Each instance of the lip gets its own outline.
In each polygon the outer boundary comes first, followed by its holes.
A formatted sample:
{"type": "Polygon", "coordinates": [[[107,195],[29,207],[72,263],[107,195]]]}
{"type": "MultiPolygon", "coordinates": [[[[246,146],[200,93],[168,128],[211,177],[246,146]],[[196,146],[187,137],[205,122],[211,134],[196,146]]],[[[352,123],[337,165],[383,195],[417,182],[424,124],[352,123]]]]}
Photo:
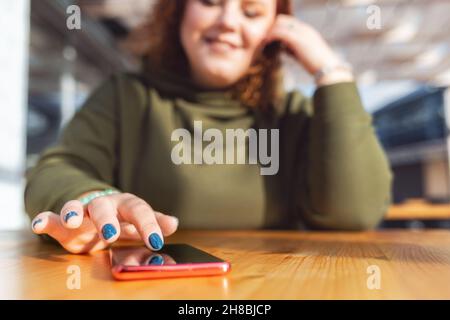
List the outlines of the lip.
{"type": "Polygon", "coordinates": [[[205,41],[208,45],[212,45],[216,44],[222,46],[227,46],[231,48],[229,49],[237,49],[241,47],[241,46],[234,42],[228,40],[215,37],[205,37],[205,41]]]}

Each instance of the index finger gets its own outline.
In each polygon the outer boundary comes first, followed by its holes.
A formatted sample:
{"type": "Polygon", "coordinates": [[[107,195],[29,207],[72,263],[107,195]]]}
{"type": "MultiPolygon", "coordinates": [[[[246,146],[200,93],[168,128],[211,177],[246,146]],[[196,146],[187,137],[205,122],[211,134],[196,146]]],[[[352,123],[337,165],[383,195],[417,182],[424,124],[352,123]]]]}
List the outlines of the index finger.
{"type": "Polygon", "coordinates": [[[117,197],[117,209],[122,218],[131,223],[135,226],[142,239],[149,248],[155,251],[159,250],[163,247],[164,243],[162,232],[156,218],[155,213],[148,203],[136,196],[124,194],[122,197],[117,197]]]}

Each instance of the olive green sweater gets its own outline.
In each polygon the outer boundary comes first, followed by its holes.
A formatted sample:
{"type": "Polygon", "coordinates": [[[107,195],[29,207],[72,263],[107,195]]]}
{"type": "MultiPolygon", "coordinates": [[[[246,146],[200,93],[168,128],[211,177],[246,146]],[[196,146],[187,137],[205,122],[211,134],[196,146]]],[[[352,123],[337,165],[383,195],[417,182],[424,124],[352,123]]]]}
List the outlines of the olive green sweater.
{"type": "Polygon", "coordinates": [[[132,193],[144,199],[156,210],[179,217],[181,228],[241,229],[252,228],[296,228],[345,229],[356,230],[374,227],[380,222],[390,203],[391,173],[385,156],[374,133],[370,116],[363,109],[355,83],[342,83],[320,87],[316,90],[312,99],[307,99],[298,91],[286,93],[276,112],[268,115],[241,105],[234,99],[229,91],[205,91],[194,86],[188,79],[162,72],[155,72],[146,77],[129,74],[114,75],[96,90],[67,126],[57,144],[47,149],[41,156],[37,165],[27,172],[25,199],[26,210],[31,218],[41,211],[50,210],[58,213],[64,203],[88,191],[113,187],[121,191],[132,193]],[[202,121],[203,130],[215,128],[223,132],[227,129],[279,129],[279,172],[274,175],[261,175],[259,165],[247,164],[190,164],[175,165],[171,159],[172,148],[178,143],[171,140],[174,129],[185,128],[192,132],[196,120],[202,121]]]}

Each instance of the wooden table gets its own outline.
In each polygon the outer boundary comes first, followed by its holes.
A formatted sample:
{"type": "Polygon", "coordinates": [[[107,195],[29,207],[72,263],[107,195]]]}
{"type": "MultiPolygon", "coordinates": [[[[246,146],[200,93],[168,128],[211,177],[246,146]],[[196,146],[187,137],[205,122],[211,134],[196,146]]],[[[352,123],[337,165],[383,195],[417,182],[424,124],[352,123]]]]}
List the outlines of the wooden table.
{"type": "Polygon", "coordinates": [[[450,220],[450,204],[432,204],[428,203],[423,200],[418,199],[408,201],[403,204],[395,205],[391,206],[384,220],[392,221],[397,220],[450,220]]]}
{"type": "Polygon", "coordinates": [[[236,231],[180,231],[166,242],[186,242],[232,262],[232,271],[227,276],[123,282],[114,281],[110,273],[108,251],[103,251],[88,255],[70,255],[55,245],[42,242],[28,232],[0,232],[0,299],[93,299],[97,298],[106,299],[315,299],[319,298],[332,299],[401,299],[436,298],[450,299],[450,231],[446,230],[422,231],[379,231],[355,233],[236,231]],[[81,289],[67,289],[68,271],[69,266],[78,266],[81,272],[81,289]],[[370,272],[379,270],[381,286],[378,290],[371,280],[368,289],[368,277],[373,280],[374,274],[368,274],[368,267],[370,272]]]}

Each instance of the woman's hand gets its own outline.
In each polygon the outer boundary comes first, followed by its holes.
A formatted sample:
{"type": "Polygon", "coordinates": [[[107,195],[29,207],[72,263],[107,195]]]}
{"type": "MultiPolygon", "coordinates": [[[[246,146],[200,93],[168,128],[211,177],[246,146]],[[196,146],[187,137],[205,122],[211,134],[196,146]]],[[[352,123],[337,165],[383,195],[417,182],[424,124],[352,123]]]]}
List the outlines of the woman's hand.
{"type": "Polygon", "coordinates": [[[32,221],[32,229],[37,234],[47,234],[56,240],[68,251],[72,253],[85,253],[100,250],[119,239],[134,240],[143,240],[149,249],[156,251],[162,248],[165,237],[174,233],[178,226],[178,219],[153,210],[145,201],[130,193],[120,193],[96,198],[83,207],[80,201],[76,200],[68,201],[63,207],[59,215],[49,211],[38,214],[32,221]]]}
{"type": "MultiPolygon", "coordinates": [[[[312,75],[314,75],[325,67],[335,65],[342,65],[343,63],[322,37],[319,32],[309,25],[292,16],[281,14],[278,15],[274,24],[269,32],[265,42],[267,44],[276,41],[280,41],[294,56],[301,65],[312,75]]],[[[346,81],[352,81],[353,77],[351,72],[347,70],[336,70],[322,77],[317,84],[322,85],[346,81]]]]}

